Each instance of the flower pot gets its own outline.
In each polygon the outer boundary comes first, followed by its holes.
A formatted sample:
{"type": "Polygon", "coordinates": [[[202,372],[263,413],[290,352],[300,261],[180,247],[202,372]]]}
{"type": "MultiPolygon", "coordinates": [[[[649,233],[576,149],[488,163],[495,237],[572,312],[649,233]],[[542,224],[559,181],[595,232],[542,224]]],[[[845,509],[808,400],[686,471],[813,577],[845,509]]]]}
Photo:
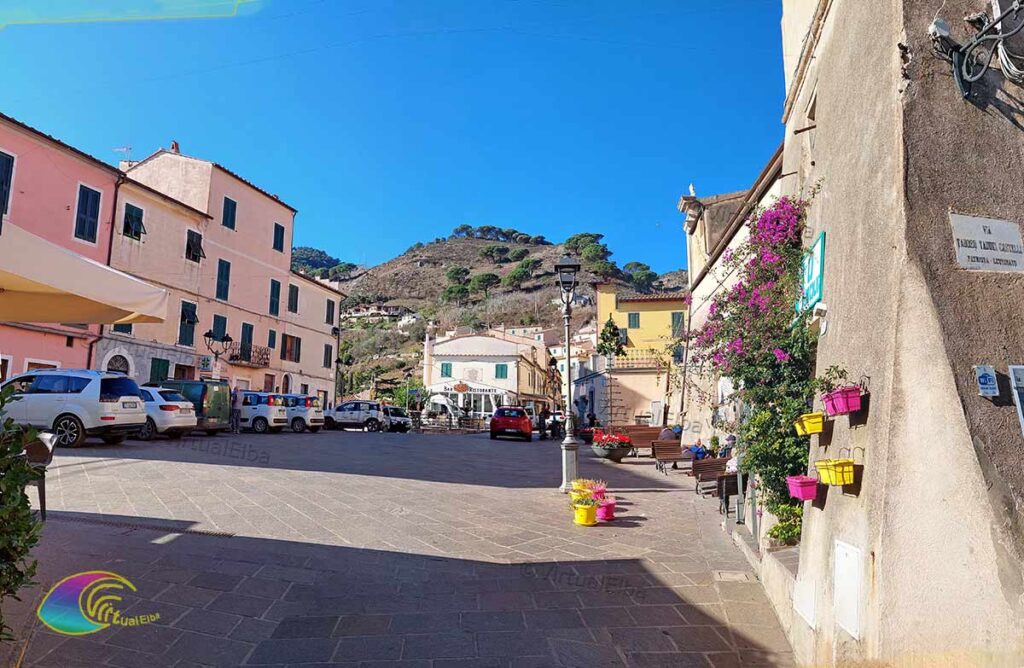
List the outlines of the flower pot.
{"type": "Polygon", "coordinates": [[[820,481],[825,484],[832,486],[839,486],[852,484],[854,481],[854,461],[851,459],[826,459],[815,462],[815,467],[819,474],[820,481]]]}
{"type": "Polygon", "coordinates": [[[802,414],[794,424],[798,435],[804,436],[821,433],[824,425],[824,413],[818,412],[802,414]]]}
{"type": "Polygon", "coordinates": [[[578,491],[587,490],[585,484],[582,480],[578,479],[572,481],[571,484],[573,490],[578,491]]]}
{"type": "Polygon", "coordinates": [[[591,444],[591,449],[598,458],[607,459],[618,464],[632,449],[632,445],[622,445],[608,446],[594,443],[596,444],[591,444]]]}
{"type": "Polygon", "coordinates": [[[606,487],[602,486],[596,486],[591,489],[592,498],[597,499],[604,499],[606,491],[606,487]]]}
{"type": "Polygon", "coordinates": [[[790,496],[802,501],[813,500],[816,498],[818,480],[808,476],[798,475],[800,476],[788,476],[786,479],[790,496]]]}
{"type": "Polygon", "coordinates": [[[572,503],[575,504],[579,501],[584,499],[588,499],[592,497],[592,491],[584,489],[579,490],[571,490],[569,493],[570,498],[572,503]]]}
{"type": "Polygon", "coordinates": [[[614,520],[614,513],[616,504],[613,500],[612,502],[602,503],[597,509],[596,516],[597,520],[604,521],[609,521],[614,520]]]}
{"type": "Polygon", "coordinates": [[[861,410],[861,388],[856,385],[842,387],[823,395],[822,399],[827,413],[831,416],[835,416],[852,413],[861,410]]]}
{"type": "Polygon", "coordinates": [[[598,507],[591,505],[574,505],[574,523],[583,526],[594,526],[597,522],[597,517],[598,507]]]}

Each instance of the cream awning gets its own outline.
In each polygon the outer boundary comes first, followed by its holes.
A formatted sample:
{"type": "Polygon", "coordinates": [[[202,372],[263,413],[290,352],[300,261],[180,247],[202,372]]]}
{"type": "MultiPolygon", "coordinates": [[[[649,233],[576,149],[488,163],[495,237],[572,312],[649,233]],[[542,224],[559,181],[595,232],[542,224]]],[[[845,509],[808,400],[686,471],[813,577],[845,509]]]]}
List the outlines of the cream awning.
{"type": "Polygon", "coordinates": [[[94,324],[164,322],[168,306],[168,292],[129,275],[110,268],[43,239],[11,223],[5,223],[0,231],[0,321],[50,323],[54,322],[94,324]]]}

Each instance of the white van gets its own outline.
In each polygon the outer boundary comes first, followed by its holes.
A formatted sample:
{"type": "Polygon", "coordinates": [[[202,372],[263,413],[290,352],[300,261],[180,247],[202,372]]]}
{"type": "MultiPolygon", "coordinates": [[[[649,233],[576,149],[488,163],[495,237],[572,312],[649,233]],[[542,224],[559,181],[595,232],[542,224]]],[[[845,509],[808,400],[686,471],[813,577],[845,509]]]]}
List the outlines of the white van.
{"type": "Polygon", "coordinates": [[[256,433],[279,433],[288,423],[288,417],[284,396],[280,395],[260,392],[243,391],[243,404],[241,409],[240,424],[241,428],[249,428],[256,433]]]}
{"type": "Polygon", "coordinates": [[[284,395],[284,401],[287,413],[288,422],[293,432],[300,433],[308,428],[310,432],[317,433],[324,425],[324,412],[319,397],[296,394],[294,395],[284,395]]]}

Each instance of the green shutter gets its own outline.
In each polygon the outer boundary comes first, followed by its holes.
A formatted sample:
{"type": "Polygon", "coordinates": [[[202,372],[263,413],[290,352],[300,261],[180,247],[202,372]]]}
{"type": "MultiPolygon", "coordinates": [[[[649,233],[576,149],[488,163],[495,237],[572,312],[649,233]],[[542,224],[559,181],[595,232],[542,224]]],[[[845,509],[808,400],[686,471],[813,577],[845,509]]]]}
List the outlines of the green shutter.
{"type": "Polygon", "coordinates": [[[452,374],[452,364],[444,361],[441,365],[441,377],[446,378],[450,378],[452,374]]]}
{"type": "Polygon", "coordinates": [[[158,384],[161,383],[169,377],[169,360],[158,358],[151,358],[151,365],[149,382],[158,384]]]}
{"type": "Polygon", "coordinates": [[[507,364],[495,364],[495,379],[507,379],[508,375],[508,368],[507,364]]]}
{"type": "Polygon", "coordinates": [[[236,209],[237,205],[235,201],[225,196],[223,207],[223,218],[222,222],[223,226],[233,230],[235,229],[236,209]]]}
{"type": "Polygon", "coordinates": [[[270,284],[270,290],[269,311],[270,315],[279,316],[280,296],[281,284],[276,280],[271,279],[270,284]]]}
{"type": "Polygon", "coordinates": [[[628,313],[628,329],[638,329],[640,326],[640,313],[628,313]]]}
{"type": "Polygon", "coordinates": [[[216,288],[216,298],[225,301],[229,300],[230,282],[230,277],[231,263],[221,258],[218,262],[218,270],[216,288]]]}

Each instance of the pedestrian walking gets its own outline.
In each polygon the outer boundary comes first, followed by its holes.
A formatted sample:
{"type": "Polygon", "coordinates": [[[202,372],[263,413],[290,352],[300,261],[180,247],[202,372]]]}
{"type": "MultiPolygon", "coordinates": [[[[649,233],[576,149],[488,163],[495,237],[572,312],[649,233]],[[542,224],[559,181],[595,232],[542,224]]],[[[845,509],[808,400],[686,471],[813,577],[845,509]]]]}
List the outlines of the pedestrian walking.
{"type": "Polygon", "coordinates": [[[243,398],[243,394],[236,385],[231,392],[230,423],[231,430],[233,434],[240,434],[240,420],[243,398]]]}

